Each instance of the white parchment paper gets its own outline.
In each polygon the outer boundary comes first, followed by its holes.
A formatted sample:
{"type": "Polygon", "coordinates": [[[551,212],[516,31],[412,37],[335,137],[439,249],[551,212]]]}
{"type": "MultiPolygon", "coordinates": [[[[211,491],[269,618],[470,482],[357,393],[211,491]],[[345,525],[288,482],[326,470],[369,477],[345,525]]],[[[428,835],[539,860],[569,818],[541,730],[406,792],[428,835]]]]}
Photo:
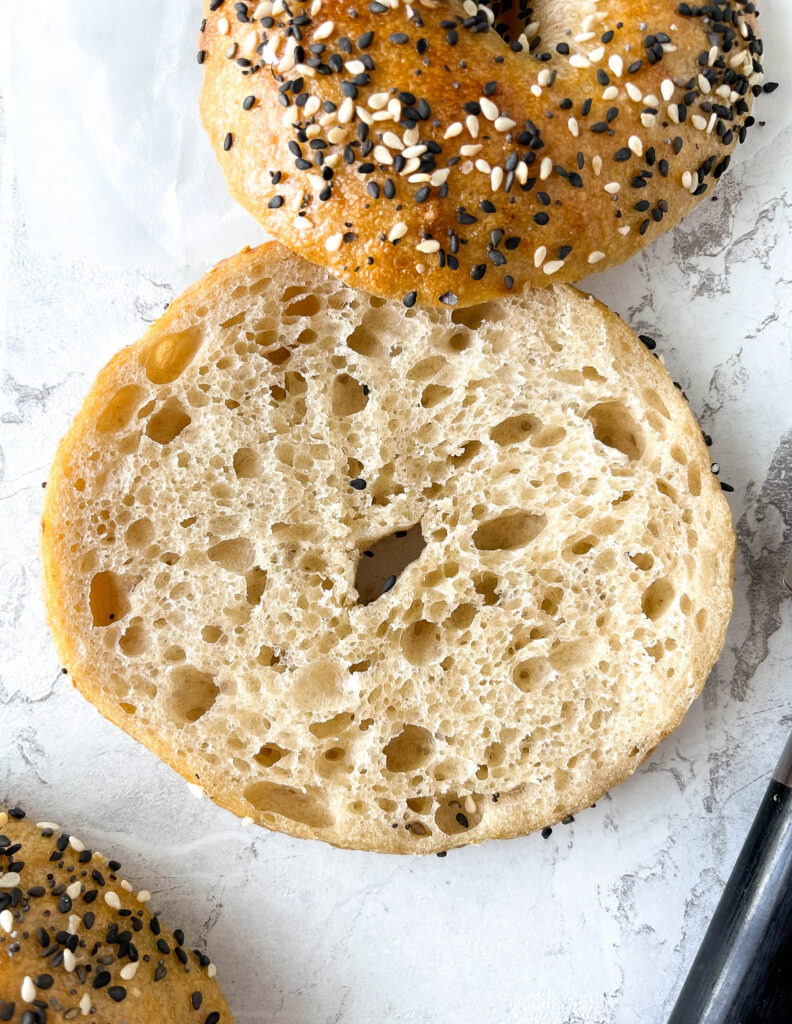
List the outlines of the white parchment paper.
{"type": "Polygon", "coordinates": [[[202,5],[198,0],[47,0],[37,3],[2,0],[4,28],[0,28],[0,81],[12,155],[31,242],[40,253],[131,269],[146,267],[153,273],[173,264],[204,266],[264,237],[254,221],[231,200],[199,119],[198,99],[203,73],[196,60],[202,5]]]}

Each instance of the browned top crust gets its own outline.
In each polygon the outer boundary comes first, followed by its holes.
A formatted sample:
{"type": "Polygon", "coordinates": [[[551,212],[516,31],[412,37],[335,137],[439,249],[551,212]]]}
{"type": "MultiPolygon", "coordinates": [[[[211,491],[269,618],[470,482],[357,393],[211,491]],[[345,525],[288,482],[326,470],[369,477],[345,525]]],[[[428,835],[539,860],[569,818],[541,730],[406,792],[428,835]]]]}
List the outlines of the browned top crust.
{"type": "Polygon", "coordinates": [[[86,1019],[105,1024],[232,1024],[232,1018],[215,977],[215,967],[202,952],[187,947],[181,930],[169,931],[149,908],[150,892],[135,889],[120,875],[120,864],[94,851],[55,822],[31,822],[19,807],[0,808],[0,1021],[21,1024],[39,1024],[86,1019]]]}
{"type": "Polygon", "coordinates": [[[412,5],[395,0],[267,0],[258,4],[211,0],[201,32],[199,58],[206,71],[201,101],[202,118],[233,194],[277,239],[359,288],[412,303],[469,305],[525,286],[571,281],[620,263],[677,222],[717,182],[750,124],[753,97],[762,91],[761,42],[756,35],[756,4],[743,0],[690,4],[667,0],[556,0],[512,9],[509,1],[478,5],[472,0],[421,0],[412,5]]]}

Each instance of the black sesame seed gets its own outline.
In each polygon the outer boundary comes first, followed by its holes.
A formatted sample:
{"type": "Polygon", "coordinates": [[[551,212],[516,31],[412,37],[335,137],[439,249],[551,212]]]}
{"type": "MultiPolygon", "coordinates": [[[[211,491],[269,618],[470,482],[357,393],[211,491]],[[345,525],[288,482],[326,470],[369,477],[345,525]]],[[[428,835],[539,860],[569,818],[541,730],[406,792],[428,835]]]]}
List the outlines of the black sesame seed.
{"type": "MultiPolygon", "coordinates": [[[[411,308],[415,305],[417,298],[417,292],[411,291],[403,296],[402,301],[403,305],[407,308],[411,308]]],[[[365,488],[365,482],[361,481],[353,481],[351,485],[352,487],[358,486],[361,482],[365,488]]]]}
{"type": "Polygon", "coordinates": [[[111,986],[108,990],[109,997],[115,1002],[120,1003],[126,998],[127,993],[125,988],[121,986],[111,986]]]}
{"type": "Polygon", "coordinates": [[[458,296],[453,292],[449,291],[444,293],[439,296],[439,301],[446,305],[453,306],[457,304],[458,300],[458,296]]]}
{"type": "Polygon", "coordinates": [[[350,481],[350,485],[353,489],[361,491],[366,489],[367,485],[367,482],[361,478],[357,478],[350,481]]]}
{"type": "Polygon", "coordinates": [[[207,56],[206,51],[202,50],[197,53],[197,60],[200,66],[205,62],[207,56]]]}
{"type": "Polygon", "coordinates": [[[458,824],[464,829],[469,829],[469,821],[467,817],[464,813],[460,812],[455,815],[458,824]]]}
{"type": "Polygon", "coordinates": [[[250,110],[254,105],[256,101],[256,97],[252,95],[248,95],[243,101],[242,107],[246,110],[250,110]]]}
{"type": "Polygon", "coordinates": [[[397,576],[392,574],[393,575],[388,576],[383,585],[382,592],[384,594],[390,591],[394,586],[396,582],[397,576]]]}
{"type": "MultiPolygon", "coordinates": [[[[206,1019],[205,1024],[219,1024],[220,1019],[220,1015],[217,1011],[213,1011],[206,1019]]],[[[370,7],[371,10],[374,6],[380,7],[383,5],[377,4],[371,4],[370,7]]]]}
{"type": "Polygon", "coordinates": [[[549,838],[552,833],[552,828],[546,826],[541,832],[541,836],[545,839],[549,838]]]}
{"type": "Polygon", "coordinates": [[[234,141],[232,133],[228,133],[225,137],[223,147],[226,152],[231,149],[234,141]]]}
{"type": "Polygon", "coordinates": [[[100,971],[93,980],[92,987],[95,989],[103,988],[109,984],[111,980],[111,976],[109,972],[105,971],[100,971]]]}

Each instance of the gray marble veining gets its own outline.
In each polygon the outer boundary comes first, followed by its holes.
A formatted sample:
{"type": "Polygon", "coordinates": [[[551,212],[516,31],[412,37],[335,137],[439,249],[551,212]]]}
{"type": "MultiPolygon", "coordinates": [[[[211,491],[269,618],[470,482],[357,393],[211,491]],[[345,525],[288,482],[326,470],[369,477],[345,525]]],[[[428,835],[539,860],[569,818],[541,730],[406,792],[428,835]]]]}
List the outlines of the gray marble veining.
{"type": "MultiPolygon", "coordinates": [[[[792,126],[789,84],[759,101],[757,125],[717,191],[679,226],[626,265],[584,282],[634,327],[657,338],[666,364],[714,441],[713,457],[735,490],[730,498],[739,539],[734,613],[723,656],[682,725],[632,778],[545,841],[536,835],[420,860],[342,852],[241,826],[231,815],[191,796],[180,779],[86,704],[60,673],[45,627],[39,589],[37,550],[42,481],[59,438],[97,370],[118,347],[137,337],[175,295],[217,257],[261,236],[228,198],[193,114],[186,112],[174,135],[156,124],[162,144],[145,152],[164,181],[176,165],[178,181],[152,213],[107,190],[108,174],[76,162],[72,147],[88,143],[79,109],[64,107],[46,139],[25,136],[24,98],[43,29],[13,0],[6,57],[0,76],[0,599],[0,799],[19,801],[40,817],[64,821],[123,860],[128,876],[153,890],[155,904],[210,947],[239,1024],[429,1024],[655,1024],[663,1021],[700,939],[792,721],[792,601],[780,584],[792,543],[792,185],[788,168],[792,126]],[[31,179],[30,160],[47,153],[52,192],[31,179]],[[197,160],[208,197],[196,215],[189,169],[197,160]],[[166,244],[150,230],[158,215],[178,241],[166,244]]],[[[155,33],[163,82],[175,75],[195,90],[194,25],[182,29],[184,4],[171,0],[136,2],[134,31],[155,33]]],[[[107,32],[98,6],[63,0],[53,16],[70,41],[94,26],[105,56],[127,89],[139,88],[144,124],[147,95],[119,33],[107,32]]],[[[762,18],[770,77],[785,76],[784,44],[792,32],[792,14],[782,0],[768,0],[762,18]]],[[[69,89],[101,89],[107,72],[76,63],[69,89]]]]}

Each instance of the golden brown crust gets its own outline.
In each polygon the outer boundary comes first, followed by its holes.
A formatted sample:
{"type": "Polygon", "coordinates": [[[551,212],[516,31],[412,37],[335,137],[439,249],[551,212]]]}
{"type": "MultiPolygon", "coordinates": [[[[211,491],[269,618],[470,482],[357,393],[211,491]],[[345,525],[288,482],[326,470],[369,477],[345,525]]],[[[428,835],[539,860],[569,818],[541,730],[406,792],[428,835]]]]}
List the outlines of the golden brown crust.
{"type": "Polygon", "coordinates": [[[716,182],[741,136],[762,79],[754,4],[729,0],[714,23],[709,5],[678,4],[677,0],[559,0],[532,5],[529,52],[514,52],[495,30],[479,32],[488,23],[484,8],[449,0],[402,6],[398,0],[350,5],[344,0],[307,0],[287,8],[299,22],[293,30],[283,5],[247,3],[248,16],[228,2],[208,5],[199,45],[205,70],[201,115],[234,197],[283,243],[350,283],[375,294],[428,304],[468,305],[531,285],[573,281],[621,262],[680,220],[716,182]]]}
{"type": "MultiPolygon", "coordinates": [[[[229,785],[224,771],[201,762],[199,779],[194,751],[184,750],[164,733],[125,713],[117,697],[106,686],[85,630],[85,590],[76,567],[80,546],[74,547],[79,517],[74,508],[74,482],[109,396],[132,381],[144,381],[140,367],[156,341],[182,328],[190,307],[213,308],[241,282],[255,281],[273,264],[284,264],[295,281],[300,273],[296,259],[273,243],[252,251],[245,251],[223,262],[175,302],[138,343],[121,351],[99,376],[60,446],[47,487],[42,539],[45,596],[50,624],[62,662],[71,670],[74,684],[105,716],[143,743],[190,782],[199,782],[212,799],[238,815],[301,838],[323,838],[334,845],[398,853],[429,852],[493,838],[508,838],[548,825],[563,815],[579,811],[627,776],[681,720],[690,702],[701,690],[721,648],[731,610],[734,539],[726,503],[708,471],[709,456],[701,435],[683,400],[656,359],[639,344],[630,330],[601,304],[591,300],[593,323],[602,318],[607,325],[608,347],[621,373],[659,395],[672,416],[676,440],[692,466],[699,470],[708,527],[707,546],[718,552],[721,563],[714,575],[708,601],[709,620],[706,631],[688,653],[689,674],[665,695],[660,727],[651,726],[630,752],[592,772],[587,783],[576,783],[574,798],[556,818],[534,808],[521,787],[493,794],[486,828],[461,834],[433,836],[418,843],[402,828],[384,833],[345,821],[342,827],[315,827],[289,817],[256,812],[237,786],[229,785]]],[[[574,290],[562,288],[560,292],[574,298],[574,290]]]]}
{"type": "Polygon", "coordinates": [[[233,1022],[208,957],[184,945],[184,934],[165,929],[148,907],[149,892],[135,889],[120,876],[120,864],[84,847],[82,841],[52,822],[30,822],[19,808],[0,808],[0,1020],[21,1024],[43,1024],[89,1017],[104,1024],[220,1024],[233,1022]]]}

